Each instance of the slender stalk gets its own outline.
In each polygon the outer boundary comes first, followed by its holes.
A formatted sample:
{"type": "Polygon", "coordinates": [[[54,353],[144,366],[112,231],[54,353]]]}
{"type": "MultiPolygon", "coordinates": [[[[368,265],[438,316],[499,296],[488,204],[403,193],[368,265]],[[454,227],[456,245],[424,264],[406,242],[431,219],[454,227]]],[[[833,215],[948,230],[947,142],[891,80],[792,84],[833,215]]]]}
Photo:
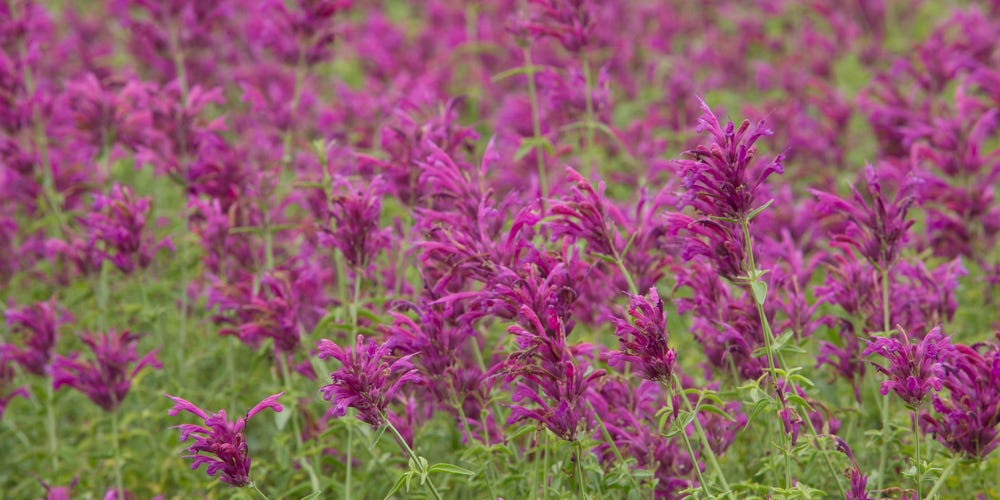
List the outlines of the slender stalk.
{"type": "Polygon", "coordinates": [[[114,464],[115,486],[119,499],[125,499],[122,476],[121,453],[120,453],[118,412],[117,408],[111,412],[112,436],[112,441],[114,456],[114,464]]]}
{"type": "MultiPolygon", "coordinates": [[[[754,295],[753,300],[756,307],[763,334],[768,363],[768,370],[777,396],[782,406],[783,411],[788,411],[787,403],[780,393],[778,382],[779,378],[775,361],[773,334],[762,303],[754,295]]],[[[758,280],[758,272],[752,247],[752,241],[749,229],[749,220],[745,217],[740,220],[746,250],[747,268],[747,273],[751,280],[758,280]]],[[[784,488],[791,488],[790,440],[785,429],[780,433],[782,453],[785,461],[784,482],[784,488]]]]}
{"type": "MultiPolygon", "coordinates": [[[[321,490],[319,479],[312,465],[310,460],[303,451],[304,446],[298,420],[298,411],[296,408],[296,414],[291,417],[292,426],[295,437],[296,452],[298,456],[298,460],[301,465],[306,471],[309,477],[313,492],[320,492],[321,490]]],[[[285,389],[287,394],[295,394],[291,381],[290,372],[288,368],[289,361],[283,358],[280,362],[283,379],[284,377],[285,389]]]]}
{"type": "Polygon", "coordinates": [[[576,453],[575,467],[576,471],[579,499],[586,499],[583,472],[582,462],[583,458],[583,447],[581,441],[577,440],[575,443],[576,453]]]}
{"type": "Polygon", "coordinates": [[[295,69],[295,76],[292,100],[290,103],[290,120],[288,128],[284,131],[283,144],[283,149],[281,161],[282,167],[286,167],[290,165],[292,161],[292,148],[294,141],[294,128],[293,124],[296,123],[296,116],[300,105],[306,71],[305,61],[305,50],[302,49],[302,44],[300,39],[300,47],[297,61],[295,69]]]}
{"type": "Polygon", "coordinates": [[[594,179],[596,172],[596,163],[594,159],[593,151],[595,130],[595,121],[592,97],[591,91],[593,87],[593,79],[591,74],[589,57],[585,47],[580,50],[582,69],[585,81],[585,95],[586,117],[587,128],[585,148],[588,167],[588,178],[594,179]]]}
{"type": "Polygon", "coordinates": [[[916,472],[915,477],[917,496],[917,500],[921,500],[923,498],[922,489],[922,475],[920,445],[920,437],[917,419],[917,411],[915,408],[912,413],[912,426],[915,449],[914,462],[916,472]]]}
{"type": "Polygon", "coordinates": [[[52,461],[53,477],[58,470],[59,465],[58,450],[58,439],[56,427],[54,400],[54,393],[53,384],[46,382],[46,428],[48,437],[49,451],[52,461]]]}
{"type": "Polygon", "coordinates": [[[350,313],[352,325],[352,333],[357,336],[358,326],[358,303],[360,295],[363,278],[362,271],[359,269],[355,271],[354,289],[353,290],[352,301],[350,305],[350,313]]]}
{"type": "Polygon", "coordinates": [[[926,497],[927,499],[931,499],[935,497],[947,478],[951,475],[958,463],[961,459],[960,455],[956,455],[949,464],[935,483],[932,488],[928,493],[926,497]]]}
{"type": "Polygon", "coordinates": [[[723,495],[732,496],[732,492],[715,454],[710,445],[705,432],[698,419],[694,409],[684,393],[683,386],[678,375],[674,372],[673,379],[680,393],[680,398],[686,410],[693,415],[692,421],[707,459],[715,474],[723,490],[723,495]]]}
{"type": "MultiPolygon", "coordinates": [[[[889,427],[891,399],[883,396],[880,393],[877,400],[881,402],[880,406],[881,414],[881,423],[882,441],[880,447],[880,457],[878,473],[877,489],[882,490],[884,483],[885,471],[888,459],[888,433],[889,427]]],[[[884,335],[889,335],[890,329],[889,283],[888,269],[880,269],[882,292],[883,329],[884,335]]]]}
{"type": "Polygon", "coordinates": [[[703,491],[710,494],[709,484],[704,477],[700,467],[698,465],[697,457],[685,430],[680,433],[689,455],[691,461],[695,470],[700,485],[703,491]]]}
{"type": "MultiPolygon", "coordinates": [[[[625,460],[619,448],[612,438],[603,421],[603,420],[593,407],[590,401],[588,399],[587,404],[589,408],[600,428],[604,439],[609,444],[616,459],[619,463],[624,464],[625,460]]],[[[628,475],[629,479],[635,489],[640,490],[641,488],[634,476],[628,475]]]]}
{"type": "MultiPolygon", "coordinates": [[[[774,382],[777,389],[777,371],[774,359],[773,344],[773,332],[762,305],[753,297],[764,334],[766,350],[768,355],[769,369],[774,382]]],[[[743,219],[741,223],[745,242],[749,271],[756,274],[757,272],[751,237],[749,230],[749,220],[743,219]]],[[[847,492],[829,456],[829,450],[824,448],[822,453],[825,464],[830,473],[836,480],[839,491],[846,496],[847,492]]],[[[790,472],[790,460],[787,442],[788,436],[783,430],[782,439],[786,465],[786,481],[789,487],[791,483],[790,472]]],[[[808,414],[803,420],[806,424],[814,440],[818,441],[819,436],[808,414]]],[[[797,394],[798,390],[794,381],[785,380],[792,392],[797,394]]],[[[780,352],[776,354],[782,365],[785,365],[780,352]]],[[[779,398],[783,407],[787,409],[785,398],[779,398]]]]}
{"type": "Polygon", "coordinates": [[[530,69],[527,75],[529,95],[531,109],[533,133],[533,138],[536,142],[534,146],[535,155],[539,180],[540,194],[543,212],[544,214],[546,201],[549,195],[549,191],[546,168],[544,162],[542,151],[538,142],[541,137],[541,125],[538,99],[530,47],[523,47],[523,54],[526,67],[530,69]]]}
{"type": "Polygon", "coordinates": [[[353,427],[349,424],[347,427],[348,437],[347,435],[346,466],[345,491],[345,500],[350,500],[352,497],[352,480],[353,458],[353,427]]]}
{"type": "MultiPolygon", "coordinates": [[[[384,426],[389,430],[400,446],[406,453],[411,461],[418,466],[420,466],[420,458],[406,442],[405,440],[387,417],[383,415],[384,426]]],[[[426,477],[426,484],[433,497],[437,500],[443,500],[440,494],[429,477],[426,477]]],[[[423,473],[427,471],[420,471],[423,473]]]]}
{"type": "Polygon", "coordinates": [[[258,493],[264,500],[269,500],[267,496],[259,489],[255,483],[251,481],[249,485],[252,489],[258,493]]]}

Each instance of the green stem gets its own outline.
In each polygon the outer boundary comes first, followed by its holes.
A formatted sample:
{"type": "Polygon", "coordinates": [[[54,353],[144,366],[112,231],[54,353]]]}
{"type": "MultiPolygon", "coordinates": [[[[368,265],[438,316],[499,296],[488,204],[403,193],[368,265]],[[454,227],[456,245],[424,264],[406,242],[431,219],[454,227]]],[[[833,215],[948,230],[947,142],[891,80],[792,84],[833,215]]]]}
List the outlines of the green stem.
{"type": "Polygon", "coordinates": [[[912,426],[915,450],[914,461],[915,469],[916,471],[915,478],[917,494],[917,500],[921,500],[923,498],[922,491],[922,475],[920,445],[920,438],[917,420],[917,412],[915,408],[912,413],[912,426]]]}
{"type": "Polygon", "coordinates": [[[686,410],[693,415],[692,421],[707,459],[723,489],[723,495],[732,496],[732,492],[727,481],[715,454],[710,445],[706,434],[697,417],[697,414],[692,406],[685,393],[680,379],[678,375],[674,372],[673,379],[680,394],[680,398],[686,410]]]}
{"type": "Polygon", "coordinates": [[[352,332],[356,337],[358,329],[358,303],[360,295],[363,278],[361,270],[357,269],[355,272],[354,288],[353,289],[352,301],[350,305],[350,313],[352,325],[352,332]]]}
{"type": "Polygon", "coordinates": [[[348,436],[347,437],[346,464],[345,495],[345,500],[350,500],[352,497],[352,480],[353,458],[353,428],[350,423],[347,427],[348,436]]]}
{"type": "MultiPolygon", "coordinates": [[[[774,358],[773,345],[773,331],[768,320],[762,303],[760,303],[753,297],[764,334],[770,373],[777,388],[777,370],[774,358]]],[[[757,276],[757,271],[749,227],[749,220],[743,218],[741,222],[745,243],[748,262],[749,272],[757,276]]],[[[842,494],[846,495],[847,491],[842,483],[840,476],[835,469],[829,456],[829,450],[823,448],[822,453],[825,464],[830,473],[836,480],[838,488],[842,494]]],[[[787,433],[782,432],[783,449],[785,454],[786,470],[785,479],[790,487],[791,482],[790,471],[790,460],[787,442],[788,438],[787,433]]],[[[820,438],[808,415],[802,420],[804,420],[812,438],[818,443],[820,438]]],[[[786,381],[793,394],[798,394],[798,389],[793,380],[786,381]]],[[[786,366],[780,351],[777,355],[782,366],[786,366]]],[[[780,398],[783,408],[787,409],[785,398],[780,398]]],[[[754,276],[755,280],[760,278],[754,276]]]]}
{"type": "Polygon", "coordinates": [[[686,430],[682,430],[680,434],[685,445],[702,489],[706,493],[710,493],[709,484],[704,477],[700,467],[698,465],[698,460],[692,445],[688,436],[686,430]]]}
{"type": "Polygon", "coordinates": [[[119,499],[125,499],[122,476],[122,472],[119,436],[119,431],[118,410],[117,408],[111,412],[112,434],[112,441],[114,456],[114,464],[115,486],[119,499]]]}
{"type": "MultiPolygon", "coordinates": [[[[880,447],[880,457],[878,473],[877,489],[881,490],[884,485],[885,471],[888,460],[888,439],[891,399],[879,394],[877,397],[880,402],[882,439],[880,447]]],[[[890,317],[888,269],[880,269],[882,292],[883,333],[888,336],[890,331],[890,317]]]]}
{"type": "Polygon", "coordinates": [[[932,488],[928,493],[926,499],[932,499],[938,492],[938,491],[943,485],[946,480],[954,470],[961,458],[960,455],[956,455],[949,464],[935,483],[932,488]]]}
{"type": "Polygon", "coordinates": [[[59,465],[58,450],[58,441],[55,416],[54,397],[53,383],[46,383],[47,390],[46,393],[46,428],[48,437],[49,451],[52,459],[53,477],[58,470],[59,465]]]}
{"type": "Polygon", "coordinates": [[[585,94],[586,116],[587,127],[585,148],[588,167],[588,178],[594,179],[596,172],[596,164],[593,153],[595,122],[591,90],[593,86],[589,57],[585,47],[580,51],[581,57],[581,61],[585,82],[585,94]]]}
{"type": "MultiPolygon", "coordinates": [[[[383,414],[383,420],[387,430],[389,430],[400,446],[406,453],[413,464],[420,466],[421,462],[418,456],[401,435],[391,422],[386,415],[383,414]]],[[[426,477],[426,484],[433,497],[437,500],[443,500],[440,494],[429,477],[426,477]]],[[[426,473],[426,471],[419,471],[422,473],[426,473]]]]}
{"type": "Polygon", "coordinates": [[[583,447],[581,441],[577,439],[576,444],[576,460],[575,466],[577,478],[578,491],[579,497],[581,500],[586,498],[585,492],[583,472],[582,462],[583,458],[583,447]]]}
{"type": "MultiPolygon", "coordinates": [[[[603,421],[603,420],[593,407],[590,401],[588,399],[587,405],[601,429],[602,435],[605,440],[610,446],[616,459],[619,463],[624,464],[625,460],[620,450],[612,438],[603,421]]],[[[641,489],[640,485],[633,475],[629,475],[628,478],[637,491],[641,489]]]]}
{"type": "MultiPolygon", "coordinates": [[[[300,464],[306,471],[310,479],[310,483],[314,492],[321,492],[320,482],[308,456],[303,451],[304,446],[298,420],[298,410],[296,407],[296,414],[292,415],[291,419],[293,431],[295,438],[296,451],[300,464]]],[[[285,388],[286,394],[295,395],[291,382],[290,372],[288,366],[290,361],[283,358],[280,362],[282,374],[285,384],[285,388]]]]}
{"type": "MultiPolygon", "coordinates": [[[[534,146],[535,155],[539,180],[540,194],[543,214],[544,213],[546,201],[549,195],[549,190],[547,176],[547,172],[539,142],[541,135],[541,126],[540,115],[534,71],[532,70],[527,75],[529,95],[531,109],[534,146]]],[[[523,47],[523,55],[526,68],[533,68],[533,64],[531,54],[530,47],[523,47]]]]}
{"type": "Polygon", "coordinates": [[[252,489],[258,493],[264,500],[269,500],[267,496],[259,489],[255,483],[255,482],[251,481],[249,485],[252,489]]]}
{"type": "MultiPolygon", "coordinates": [[[[757,299],[751,288],[752,299],[756,307],[763,334],[767,356],[769,374],[777,396],[782,406],[782,410],[787,412],[788,408],[784,397],[779,394],[778,375],[773,347],[774,343],[773,334],[763,306],[763,301],[757,299]]],[[[749,229],[749,220],[744,217],[740,221],[743,234],[747,264],[747,276],[755,282],[760,279],[753,252],[751,235],[749,229]]],[[[784,488],[791,488],[790,440],[785,429],[780,433],[781,441],[781,448],[785,463],[784,480],[784,488]]]]}
{"type": "Polygon", "coordinates": [[[292,162],[292,148],[294,140],[294,129],[293,124],[296,123],[296,117],[300,103],[305,74],[305,52],[301,47],[301,40],[299,54],[295,70],[295,78],[292,99],[290,105],[290,115],[291,121],[288,127],[284,132],[283,143],[283,148],[281,162],[282,167],[288,167],[292,162]]]}

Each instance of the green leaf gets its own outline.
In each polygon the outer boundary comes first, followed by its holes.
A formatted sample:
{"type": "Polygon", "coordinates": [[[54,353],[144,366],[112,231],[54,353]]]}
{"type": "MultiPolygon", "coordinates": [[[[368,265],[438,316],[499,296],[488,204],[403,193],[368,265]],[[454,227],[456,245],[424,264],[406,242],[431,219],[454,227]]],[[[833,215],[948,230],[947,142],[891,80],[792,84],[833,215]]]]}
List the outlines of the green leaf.
{"type": "Polygon", "coordinates": [[[549,155],[554,155],[554,147],[547,137],[530,137],[522,139],[520,146],[514,156],[515,160],[519,160],[523,158],[532,151],[538,148],[544,148],[549,155]]]}
{"type": "Polygon", "coordinates": [[[767,294],[768,289],[765,281],[755,280],[750,283],[754,298],[758,305],[762,305],[764,304],[767,294]]]}
{"type": "Polygon", "coordinates": [[[773,198],[762,205],[754,209],[749,212],[748,217],[748,221],[754,218],[761,212],[770,206],[774,202],[773,198]]]}
{"type": "Polygon", "coordinates": [[[389,499],[405,485],[407,488],[407,492],[409,489],[408,485],[409,483],[409,476],[412,472],[404,472],[399,478],[393,486],[389,491],[384,498],[387,500],[389,499]]]}
{"type": "Polygon", "coordinates": [[[521,74],[531,74],[542,71],[545,67],[537,65],[532,65],[530,66],[521,66],[504,71],[495,75],[491,78],[491,82],[495,83],[509,77],[521,74]]]}
{"type": "Polygon", "coordinates": [[[477,474],[470,470],[448,463],[438,463],[429,468],[428,472],[433,473],[440,473],[460,475],[473,476],[477,474]]]}
{"type": "Polygon", "coordinates": [[[274,415],[276,426],[278,430],[283,430],[286,426],[292,415],[292,411],[281,411],[283,412],[275,413],[274,415]]]}

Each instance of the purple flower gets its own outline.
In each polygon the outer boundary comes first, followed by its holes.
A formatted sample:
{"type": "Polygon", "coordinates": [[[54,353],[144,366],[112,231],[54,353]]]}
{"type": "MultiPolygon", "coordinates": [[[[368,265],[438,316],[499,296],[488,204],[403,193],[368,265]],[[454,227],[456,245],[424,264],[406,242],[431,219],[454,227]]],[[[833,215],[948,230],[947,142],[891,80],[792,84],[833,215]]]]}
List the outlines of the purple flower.
{"type": "Polygon", "coordinates": [[[604,184],[600,183],[596,191],[591,182],[572,169],[567,169],[567,181],[573,185],[568,200],[554,203],[549,210],[555,217],[551,224],[553,239],[563,235],[586,241],[590,252],[617,257],[618,253],[615,242],[615,220],[622,220],[621,215],[612,204],[607,203],[604,193],[604,184]]]}
{"type": "Polygon", "coordinates": [[[390,356],[389,344],[372,341],[366,342],[363,336],[359,335],[354,348],[342,348],[330,340],[322,339],[318,345],[320,359],[333,358],[341,362],[341,368],[330,374],[332,382],[321,389],[326,400],[333,402],[332,415],[336,417],[344,416],[348,407],[357,409],[359,420],[378,428],[385,423],[386,409],[391,401],[406,383],[422,381],[419,374],[409,361],[410,355],[393,360],[390,356]]]}
{"type": "Polygon", "coordinates": [[[53,251],[70,257],[84,273],[98,271],[103,261],[109,261],[125,274],[149,266],[156,251],[164,247],[173,248],[168,237],[156,243],[146,227],[147,217],[151,211],[150,200],[146,198],[136,198],[130,187],[115,184],[110,195],[96,195],[90,212],[80,220],[80,225],[87,231],[84,240],[75,239],[68,243],[57,240],[52,241],[53,251]]]}
{"type": "Polygon", "coordinates": [[[203,419],[205,425],[187,424],[176,426],[181,432],[180,441],[186,441],[193,435],[195,440],[188,449],[190,454],[186,458],[193,459],[191,469],[195,470],[205,463],[208,476],[215,477],[221,473],[219,480],[234,487],[241,487],[252,483],[249,476],[251,460],[244,432],[247,421],[258,413],[268,408],[280,413],[285,408],[276,400],[285,393],[281,392],[266,398],[249,410],[244,417],[239,418],[234,422],[229,421],[225,410],[210,414],[186,400],[166,394],[175,404],[168,412],[170,416],[176,416],[182,409],[203,419]]]}
{"type": "Polygon", "coordinates": [[[516,20],[512,29],[515,33],[527,32],[537,39],[551,37],[557,39],[568,51],[577,52],[587,47],[590,38],[593,34],[595,23],[591,13],[591,5],[585,0],[532,0],[528,3],[536,5],[537,9],[529,20],[520,19],[516,20]]]}
{"type": "Polygon", "coordinates": [[[948,390],[950,397],[946,399],[940,395],[936,396],[932,404],[935,415],[925,413],[920,417],[925,431],[932,433],[947,449],[978,461],[984,458],[1000,445],[1000,371],[1000,345],[995,340],[992,344],[978,346],[985,354],[965,345],[954,346],[957,353],[948,367],[948,375],[943,384],[948,390]]]}
{"type": "Polygon", "coordinates": [[[843,233],[834,236],[833,241],[847,244],[856,248],[879,271],[891,269],[898,259],[900,251],[907,238],[907,231],[914,221],[906,219],[909,210],[916,200],[914,191],[915,179],[911,178],[906,179],[891,201],[885,192],[884,194],[877,170],[870,165],[865,168],[866,184],[870,202],[853,186],[853,199],[849,201],[828,193],[812,190],[819,202],[818,210],[829,216],[845,218],[848,223],[843,233]]]}
{"type": "Polygon", "coordinates": [[[52,364],[53,388],[58,389],[63,386],[68,386],[81,392],[107,412],[115,411],[128,394],[132,381],[139,372],[147,366],[162,368],[162,363],[157,359],[155,350],[148,353],[140,359],[136,351],[136,345],[141,336],[125,330],[120,332],[112,330],[107,333],[97,335],[85,334],[80,338],[90,347],[94,354],[95,361],[80,361],[76,352],[69,357],[56,356],[52,364]],[[129,366],[136,363],[130,370],[129,366]]]}
{"type": "Polygon", "coordinates": [[[20,348],[11,344],[2,347],[0,351],[4,351],[26,371],[39,376],[47,375],[49,366],[58,337],[57,331],[59,326],[72,320],[72,316],[56,304],[55,297],[46,302],[40,302],[19,309],[13,308],[8,309],[6,313],[7,324],[16,332],[28,336],[24,347],[20,348]]]}
{"type": "Polygon", "coordinates": [[[751,128],[750,122],[745,120],[738,129],[731,121],[723,128],[714,114],[704,101],[700,101],[703,112],[699,119],[699,131],[708,131],[715,140],[709,145],[700,145],[686,153],[694,159],[675,162],[682,175],[686,193],[683,204],[691,206],[704,216],[739,220],[747,218],[752,211],[761,205],[758,196],[761,187],[770,175],[783,173],[782,157],[778,156],[769,162],[754,162],[757,150],[754,144],[759,138],[773,134],[761,121],[751,128]]]}
{"type": "Polygon", "coordinates": [[[627,361],[636,365],[643,378],[659,382],[669,382],[672,378],[676,357],[676,352],[668,347],[668,337],[664,305],[655,288],[651,288],[646,296],[630,295],[631,299],[628,312],[633,321],[621,318],[615,318],[616,331],[622,350],[610,353],[609,359],[627,361]]]}
{"type": "Polygon", "coordinates": [[[874,337],[872,343],[863,351],[866,356],[876,353],[890,361],[888,367],[872,363],[876,370],[886,375],[889,379],[882,383],[880,391],[884,396],[892,391],[899,395],[910,408],[918,408],[931,390],[940,391],[946,374],[945,362],[956,353],[948,337],[942,334],[940,327],[936,327],[926,334],[919,344],[913,344],[903,330],[903,341],[895,337],[874,337]]]}
{"type": "Polygon", "coordinates": [[[683,231],[687,233],[682,239],[681,257],[688,262],[699,255],[710,261],[715,268],[717,274],[732,282],[739,282],[745,280],[744,266],[746,257],[743,236],[734,224],[705,218],[695,219],[680,213],[667,213],[665,217],[668,235],[677,237],[683,231]]]}
{"type": "Polygon", "coordinates": [[[388,232],[380,228],[379,221],[381,213],[381,197],[384,192],[384,185],[379,178],[375,178],[364,188],[356,188],[344,179],[338,180],[333,188],[341,191],[332,197],[325,218],[330,218],[334,227],[326,233],[326,242],[340,250],[348,266],[356,270],[364,271],[370,262],[384,249],[388,248],[390,241],[388,232]]]}

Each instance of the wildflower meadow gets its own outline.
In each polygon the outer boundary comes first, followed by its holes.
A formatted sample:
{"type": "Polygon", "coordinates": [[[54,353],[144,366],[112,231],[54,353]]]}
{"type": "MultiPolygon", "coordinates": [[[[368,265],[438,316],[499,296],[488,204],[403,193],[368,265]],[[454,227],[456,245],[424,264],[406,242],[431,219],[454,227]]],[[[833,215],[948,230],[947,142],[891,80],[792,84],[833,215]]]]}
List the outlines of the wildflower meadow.
{"type": "Polygon", "coordinates": [[[0,328],[0,499],[563,499],[1000,499],[1000,40],[1000,0],[6,0],[0,4],[0,278],[5,322],[0,328]]]}

